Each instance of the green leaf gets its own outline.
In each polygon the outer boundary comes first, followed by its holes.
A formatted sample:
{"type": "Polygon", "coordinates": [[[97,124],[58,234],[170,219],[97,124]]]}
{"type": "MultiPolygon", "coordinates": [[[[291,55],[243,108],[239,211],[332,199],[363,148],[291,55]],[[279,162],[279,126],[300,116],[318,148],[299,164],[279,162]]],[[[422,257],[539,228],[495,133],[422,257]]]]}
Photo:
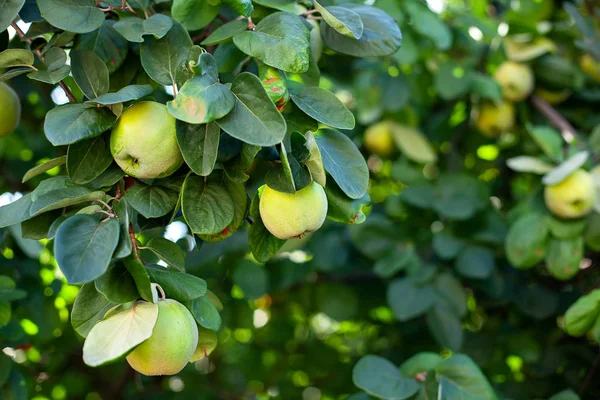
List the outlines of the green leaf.
{"type": "Polygon", "coordinates": [[[127,41],[115,30],[114,26],[116,25],[115,21],[106,19],[101,27],[94,31],[77,37],[76,45],[76,49],[81,50],[86,50],[94,52],[105,64],[111,74],[121,67],[124,63],[129,51],[129,47],[127,41]]]}
{"type": "Polygon", "coordinates": [[[66,52],[62,48],[56,47],[51,47],[45,54],[44,64],[47,66],[47,71],[55,71],[60,68],[64,66],[67,60],[67,56],[66,52]]]}
{"type": "Polygon", "coordinates": [[[215,19],[219,11],[219,6],[206,0],[174,0],[171,10],[172,16],[174,19],[182,23],[187,30],[192,31],[202,29],[215,19]]]}
{"type": "Polygon", "coordinates": [[[463,317],[467,312],[467,299],[464,288],[459,281],[455,278],[453,274],[447,273],[441,273],[435,277],[434,288],[438,296],[438,305],[443,305],[451,310],[456,316],[463,317]]]}
{"type": "Polygon", "coordinates": [[[0,32],[5,31],[15,19],[22,8],[26,0],[4,0],[0,5],[0,11],[2,11],[0,14],[0,32]]]}
{"type": "Polygon", "coordinates": [[[226,116],[233,108],[236,102],[236,98],[232,94],[230,89],[216,80],[211,76],[207,74],[201,76],[197,76],[187,81],[181,88],[177,96],[174,100],[167,102],[167,107],[170,114],[179,120],[193,124],[205,124],[226,116]]]}
{"type": "Polygon", "coordinates": [[[345,36],[359,40],[363,33],[364,26],[360,16],[355,12],[349,9],[343,7],[335,6],[324,7],[314,0],[315,9],[319,11],[324,21],[337,32],[345,36]]]}
{"type": "Polygon", "coordinates": [[[236,100],[233,110],[225,117],[216,121],[223,130],[233,137],[249,144],[266,147],[275,145],[283,140],[286,132],[286,122],[268,96],[259,78],[253,74],[244,72],[236,76],[231,86],[231,90],[236,100]]]}
{"type": "Polygon", "coordinates": [[[55,70],[41,70],[29,73],[27,76],[31,79],[54,85],[61,81],[67,77],[71,71],[71,66],[65,65],[55,70]]]}
{"type": "Polygon", "coordinates": [[[438,256],[442,258],[447,260],[454,259],[459,253],[463,248],[465,244],[463,240],[456,237],[444,231],[434,234],[432,243],[434,250],[438,256]]]}
{"type": "Polygon", "coordinates": [[[27,67],[24,67],[20,68],[13,68],[7,71],[0,74],[0,82],[3,82],[20,75],[31,72],[31,68],[27,67]]]}
{"type": "Polygon", "coordinates": [[[152,238],[145,246],[145,248],[151,251],[159,258],[171,266],[179,270],[185,270],[185,255],[182,249],[176,244],[165,238],[152,238]]]}
{"type": "Polygon", "coordinates": [[[205,39],[200,43],[205,46],[210,46],[215,45],[228,40],[237,34],[246,31],[248,28],[248,21],[241,19],[239,20],[235,20],[228,22],[216,29],[205,39]]]}
{"type": "Polygon", "coordinates": [[[100,199],[104,196],[104,192],[100,191],[93,191],[85,187],[71,183],[67,177],[60,176],[44,180],[34,191],[31,198],[33,202],[30,209],[30,216],[38,215],[42,213],[93,200],[100,199]]]}
{"type": "Polygon", "coordinates": [[[220,129],[217,123],[213,122],[206,124],[189,124],[181,121],[177,121],[176,128],[177,139],[181,152],[186,163],[195,174],[202,176],[208,176],[214,169],[218,153],[220,136],[220,129]]]}
{"type": "Polygon", "coordinates": [[[501,87],[497,81],[491,77],[487,75],[477,72],[475,72],[472,79],[471,84],[471,90],[482,98],[487,99],[494,101],[501,101],[503,97],[502,96],[502,91],[501,87]]]}
{"type": "Polygon", "coordinates": [[[101,59],[91,51],[79,50],[75,50],[70,53],[71,61],[71,71],[76,83],[85,95],[90,99],[94,99],[108,92],[109,88],[109,72],[107,67],[101,59]]]}
{"type": "Polygon", "coordinates": [[[248,233],[248,239],[252,253],[255,259],[260,262],[267,262],[272,256],[276,254],[286,241],[286,240],[279,239],[269,232],[264,225],[260,216],[259,207],[259,194],[258,190],[251,202],[250,211],[250,215],[253,219],[253,223],[250,225],[248,233]]]}
{"type": "Polygon", "coordinates": [[[437,161],[437,156],[426,136],[414,128],[393,123],[389,125],[395,142],[398,147],[406,157],[415,162],[423,164],[432,163],[437,161]]]}
{"type": "Polygon", "coordinates": [[[198,277],[183,272],[171,270],[164,267],[156,266],[148,266],[147,269],[152,281],[160,285],[168,296],[182,302],[196,299],[206,294],[207,286],[205,281],[198,277]]]}
{"type": "MultiPolygon", "coordinates": [[[[437,365],[435,369],[438,380],[444,386],[440,387],[440,394],[442,394],[445,386],[450,386],[455,389],[454,393],[463,398],[473,398],[489,400],[496,400],[497,397],[487,379],[474,362],[467,356],[460,354],[454,354],[437,365]]],[[[460,397],[448,397],[451,398],[462,398],[460,397]]]]}
{"type": "Polygon", "coordinates": [[[141,19],[136,17],[124,18],[114,24],[114,29],[126,39],[131,42],[139,43],[143,43],[144,40],[143,35],[153,35],[156,39],[160,39],[166,35],[173,26],[173,20],[164,14],[155,14],[146,19],[141,19]]]}
{"type": "Polygon", "coordinates": [[[118,242],[119,232],[119,223],[113,219],[100,223],[97,218],[87,215],[74,215],[61,224],[57,232],[54,245],[54,251],[57,262],[62,272],[70,284],[90,282],[101,276],[107,269],[118,242]]]}
{"type": "Polygon", "coordinates": [[[449,27],[434,13],[425,6],[419,3],[407,3],[405,8],[412,20],[412,27],[421,34],[431,39],[439,50],[448,50],[452,43],[452,33],[449,27]]]}
{"type": "Polygon", "coordinates": [[[459,274],[465,277],[475,279],[486,279],[492,274],[495,268],[494,254],[491,250],[485,247],[472,245],[467,245],[460,253],[455,263],[455,266],[459,274]]]}
{"type": "Polygon", "coordinates": [[[339,53],[346,54],[357,57],[376,57],[390,55],[397,51],[402,41],[402,36],[397,24],[392,18],[383,11],[377,8],[360,4],[343,4],[335,7],[347,9],[359,15],[363,25],[363,35],[357,40],[353,37],[344,36],[325,23],[321,23],[321,29],[323,40],[328,47],[339,53]]]}
{"type": "Polygon", "coordinates": [[[251,0],[224,0],[224,3],[228,5],[237,13],[245,17],[249,17],[252,13],[254,11],[254,7],[251,0]]]}
{"type": "Polygon", "coordinates": [[[543,152],[554,161],[562,161],[562,149],[564,142],[559,132],[552,128],[545,126],[527,126],[527,130],[543,152]]]}
{"type": "Polygon", "coordinates": [[[44,131],[49,141],[55,146],[71,144],[86,139],[90,139],[96,137],[113,126],[117,118],[108,108],[98,108],[94,105],[90,104],[66,104],[52,109],[46,116],[44,127],[44,131]]]}
{"type": "Polygon", "coordinates": [[[586,151],[582,151],[575,154],[555,168],[548,172],[542,179],[542,183],[545,185],[555,185],[560,183],[568,177],[572,173],[576,170],[583,166],[589,157],[589,153],[586,151]]]}
{"type": "Polygon", "coordinates": [[[373,355],[368,355],[361,358],[356,364],[353,369],[352,378],[355,385],[366,392],[381,399],[399,400],[411,398],[418,390],[419,386],[413,379],[409,379],[402,376],[396,366],[384,358],[373,355]]]}
{"type": "Polygon", "coordinates": [[[472,217],[478,211],[484,208],[488,203],[488,188],[474,176],[463,174],[453,174],[440,177],[437,187],[434,190],[433,206],[438,213],[448,218],[458,220],[464,220],[472,217]]]}
{"type": "Polygon", "coordinates": [[[471,87],[473,79],[473,70],[469,68],[466,69],[453,61],[447,61],[439,67],[434,80],[436,88],[441,98],[448,100],[459,98],[468,92],[471,87]]]}
{"type": "Polygon", "coordinates": [[[559,298],[557,293],[546,288],[538,284],[533,284],[522,288],[514,299],[516,306],[525,314],[539,320],[547,318],[554,314],[558,305],[559,298]]]}
{"type": "Polygon", "coordinates": [[[151,79],[163,85],[172,85],[182,83],[185,79],[185,72],[184,65],[187,59],[190,49],[193,45],[190,37],[186,29],[179,22],[174,22],[172,27],[166,35],[160,39],[153,37],[146,38],[140,46],[140,53],[142,66],[151,79]]]}
{"type": "Polygon", "coordinates": [[[309,35],[309,30],[299,17],[290,13],[276,12],[262,19],[253,31],[246,31],[236,34],[233,38],[235,45],[244,53],[259,60],[268,65],[286,72],[301,73],[306,72],[309,67],[309,54],[310,50],[309,35]]]}
{"type": "Polygon", "coordinates": [[[586,231],[584,233],[585,244],[593,251],[600,251],[600,213],[592,212],[589,217],[589,222],[588,222],[586,231]]]}
{"type": "Polygon", "coordinates": [[[110,150],[108,141],[103,134],[93,139],[79,142],[69,145],[66,164],[67,169],[71,182],[79,184],[84,184],[89,182],[96,178],[106,170],[112,163],[113,159],[110,150]]]}
{"type": "Polygon", "coordinates": [[[88,184],[88,186],[94,189],[97,189],[110,187],[117,183],[125,174],[116,164],[111,164],[108,169],[103,172],[103,173],[88,184]]]}
{"type": "Polygon", "coordinates": [[[0,228],[2,228],[16,224],[20,223],[31,218],[30,210],[32,205],[31,194],[27,194],[19,199],[1,207],[0,208],[0,228]]]}
{"type": "Polygon", "coordinates": [[[424,286],[419,286],[410,278],[402,278],[392,281],[389,285],[387,291],[387,300],[389,305],[397,319],[401,321],[406,321],[421,315],[434,305],[435,299],[435,294],[432,287],[428,285],[424,286]]]}
{"type": "Polygon", "coordinates": [[[83,284],[74,302],[71,314],[71,324],[75,331],[82,336],[86,337],[97,322],[101,320],[109,309],[116,305],[110,302],[107,298],[97,291],[93,282],[83,284]]]}
{"type": "Polygon", "coordinates": [[[115,93],[106,93],[86,102],[91,103],[106,105],[111,105],[136,100],[149,95],[152,93],[153,89],[151,85],[130,85],[123,88],[115,93]]]}
{"type": "Polygon", "coordinates": [[[13,279],[9,277],[4,275],[0,275],[0,301],[11,301],[20,300],[26,297],[28,293],[23,290],[16,289],[16,284],[13,279]]]}
{"type": "Polygon", "coordinates": [[[402,363],[399,368],[402,374],[407,377],[413,378],[420,373],[429,371],[435,368],[443,359],[439,354],[431,352],[420,352],[411,357],[402,363]]]}
{"type": "Polygon", "coordinates": [[[56,167],[58,167],[66,163],[67,156],[61,156],[47,161],[42,164],[36,166],[27,171],[23,177],[22,182],[23,184],[34,177],[38,176],[56,167]]]}
{"type": "Polygon", "coordinates": [[[158,318],[158,305],[150,302],[141,302],[136,304],[130,309],[112,315],[106,319],[96,324],[89,333],[83,347],[83,359],[86,365],[94,367],[106,364],[125,355],[135,347],[144,341],[150,338],[155,324],[158,318]]]}
{"type": "Polygon", "coordinates": [[[353,115],[348,109],[334,94],[327,90],[319,87],[306,87],[297,93],[291,95],[292,101],[303,111],[312,118],[326,125],[341,129],[353,129],[355,125],[355,120],[353,115]]]}
{"type": "Polygon", "coordinates": [[[324,187],[328,202],[327,217],[334,221],[346,224],[361,224],[366,220],[366,216],[363,212],[364,207],[365,208],[372,203],[370,197],[367,193],[358,199],[352,199],[346,196],[335,182],[330,182],[325,188],[324,187]]]}
{"type": "Polygon", "coordinates": [[[547,400],[580,400],[580,398],[574,391],[569,389],[570,390],[564,390],[554,395],[547,400]]]}
{"type": "Polygon", "coordinates": [[[573,304],[569,308],[566,312],[564,322],[565,326],[565,330],[570,336],[580,337],[586,334],[593,326],[600,313],[600,290],[596,289],[586,295],[581,297],[573,304]]]}
{"type": "Polygon", "coordinates": [[[309,153],[309,157],[302,163],[307,166],[313,180],[322,186],[326,188],[326,175],[321,154],[317,143],[314,135],[312,131],[308,131],[305,135],[306,140],[305,145],[309,153]]]}
{"type": "Polygon", "coordinates": [[[458,317],[445,306],[436,305],[436,306],[429,310],[426,317],[427,323],[431,332],[438,343],[442,346],[448,348],[453,351],[457,351],[462,347],[463,341],[463,332],[461,323],[458,317]]]}
{"type": "Polygon", "coordinates": [[[32,52],[28,50],[22,49],[8,49],[0,52],[0,69],[19,66],[23,67],[24,66],[33,65],[34,61],[34,56],[32,52]]]}
{"type": "Polygon", "coordinates": [[[548,241],[548,228],[547,221],[543,216],[535,214],[528,214],[521,217],[512,224],[508,233],[505,244],[505,251],[507,259],[514,267],[524,269],[533,267],[545,258],[548,241]]]}
{"type": "Polygon", "coordinates": [[[161,217],[169,213],[176,206],[178,199],[178,193],[168,188],[157,185],[146,185],[138,182],[127,190],[125,198],[132,207],[146,218],[156,218],[161,217]]]}
{"type": "Polygon", "coordinates": [[[234,284],[238,285],[242,290],[246,299],[253,300],[260,298],[267,292],[269,283],[269,277],[265,268],[255,262],[247,260],[243,260],[235,268],[232,276],[234,284]]]}
{"type": "Polygon", "coordinates": [[[203,234],[215,234],[220,232],[228,226],[233,219],[234,211],[234,206],[233,201],[227,190],[218,184],[211,182],[205,183],[204,178],[191,174],[186,179],[182,188],[181,205],[184,218],[194,233],[203,234]]]}
{"type": "Polygon", "coordinates": [[[530,156],[517,156],[506,160],[507,166],[514,171],[521,172],[527,172],[542,175],[548,172],[554,168],[553,165],[547,163],[543,161],[538,158],[530,156]]]}
{"type": "Polygon", "coordinates": [[[136,285],[131,275],[124,265],[120,264],[116,264],[109,267],[107,271],[95,281],[96,290],[102,294],[111,302],[118,304],[126,303],[138,299],[139,296],[136,285]]]}
{"type": "Polygon", "coordinates": [[[37,4],[40,10],[41,15],[47,22],[56,27],[74,33],[85,33],[93,31],[100,27],[103,23],[105,19],[104,12],[97,8],[93,0],[38,0],[37,4]]]}
{"type": "Polygon", "coordinates": [[[333,178],[345,194],[352,199],[359,199],[366,193],[369,177],[369,173],[367,165],[362,155],[353,142],[345,135],[337,131],[329,129],[321,129],[314,134],[319,147],[325,169],[331,174],[333,178]]]}
{"type": "Polygon", "coordinates": [[[554,217],[549,215],[547,218],[547,225],[549,229],[551,236],[558,239],[568,239],[577,237],[582,235],[587,227],[588,221],[587,219],[583,218],[572,220],[565,220],[554,217]]]}
{"type": "Polygon", "coordinates": [[[568,280],[575,276],[579,270],[579,267],[584,255],[584,244],[583,237],[581,236],[575,238],[562,240],[552,239],[549,242],[545,258],[546,262],[546,268],[554,278],[561,280],[568,280]]]}
{"type": "Polygon", "coordinates": [[[208,329],[216,331],[221,327],[221,317],[215,306],[210,300],[208,296],[202,296],[194,299],[188,307],[196,320],[200,325],[208,329]]]}

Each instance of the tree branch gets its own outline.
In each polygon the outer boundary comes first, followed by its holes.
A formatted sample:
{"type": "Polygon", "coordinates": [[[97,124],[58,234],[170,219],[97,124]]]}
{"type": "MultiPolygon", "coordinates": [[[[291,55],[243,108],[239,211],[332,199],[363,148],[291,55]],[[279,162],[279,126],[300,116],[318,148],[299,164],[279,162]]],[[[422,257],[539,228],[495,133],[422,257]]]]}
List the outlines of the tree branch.
{"type": "Polygon", "coordinates": [[[559,129],[564,140],[569,144],[575,141],[577,133],[574,127],[555,109],[547,102],[543,99],[537,96],[532,96],[531,100],[533,104],[540,112],[546,116],[555,127],[559,129]]]}
{"type": "MultiPolygon", "coordinates": [[[[76,103],[77,101],[66,84],[62,80],[58,84],[63,90],[71,103],[76,103]]],[[[15,30],[20,38],[31,46],[32,42],[30,39],[25,39],[25,34],[20,28],[14,20],[11,25],[15,30]]],[[[44,57],[39,49],[33,50],[40,60],[44,63],[44,57]]]]}

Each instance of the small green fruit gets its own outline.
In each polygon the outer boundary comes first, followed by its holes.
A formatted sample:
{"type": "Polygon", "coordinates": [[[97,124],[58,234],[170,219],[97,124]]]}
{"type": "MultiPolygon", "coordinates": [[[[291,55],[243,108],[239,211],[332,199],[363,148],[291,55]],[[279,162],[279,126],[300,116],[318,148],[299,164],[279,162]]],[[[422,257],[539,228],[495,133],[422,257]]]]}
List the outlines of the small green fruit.
{"type": "Polygon", "coordinates": [[[390,156],[395,151],[395,145],[392,133],[390,122],[386,121],[382,121],[367,128],[364,137],[364,144],[367,150],[371,153],[386,157],[390,156]]]}
{"type": "Polygon", "coordinates": [[[8,134],[14,131],[20,122],[21,112],[21,106],[19,98],[16,92],[11,87],[0,81],[0,137],[8,134]]]}
{"type": "Polygon", "coordinates": [[[506,61],[498,68],[494,75],[495,80],[499,83],[502,88],[504,98],[512,102],[522,101],[530,95],[534,88],[534,74],[529,66],[511,61],[506,61]]]}
{"type": "Polygon", "coordinates": [[[324,222],[327,214],[328,205],[326,195],[323,187],[313,181],[311,184],[293,194],[279,192],[265,185],[260,200],[259,206],[261,219],[269,232],[280,239],[288,239],[297,237],[301,237],[306,233],[318,230],[324,222]]]}
{"type": "Polygon", "coordinates": [[[209,356],[214,350],[217,346],[218,341],[217,336],[215,331],[199,326],[198,329],[198,344],[189,362],[195,362],[209,356]]]}
{"type": "Polygon", "coordinates": [[[130,176],[137,178],[161,178],[170,175],[180,167],[183,161],[176,138],[176,119],[169,114],[166,105],[154,102],[139,102],[130,107],[123,112],[112,132],[110,144],[112,154],[119,167],[130,176]]]}
{"type": "Polygon", "coordinates": [[[553,214],[561,218],[569,219],[578,218],[588,214],[591,210],[596,196],[593,176],[585,170],[580,169],[575,171],[564,180],[558,184],[545,187],[544,195],[546,205],[553,214]]]}
{"type": "Polygon", "coordinates": [[[475,122],[478,129],[484,136],[491,137],[498,137],[503,133],[509,131],[514,127],[515,119],[515,113],[513,104],[509,102],[503,102],[499,104],[490,103],[486,102],[481,105],[475,122]]]}
{"type": "Polygon", "coordinates": [[[191,358],[198,344],[198,330],[196,322],[187,308],[177,301],[170,299],[158,300],[158,318],[151,337],[139,345],[127,356],[127,360],[131,367],[142,374],[149,376],[164,375],[174,375],[181,371],[191,358]]]}

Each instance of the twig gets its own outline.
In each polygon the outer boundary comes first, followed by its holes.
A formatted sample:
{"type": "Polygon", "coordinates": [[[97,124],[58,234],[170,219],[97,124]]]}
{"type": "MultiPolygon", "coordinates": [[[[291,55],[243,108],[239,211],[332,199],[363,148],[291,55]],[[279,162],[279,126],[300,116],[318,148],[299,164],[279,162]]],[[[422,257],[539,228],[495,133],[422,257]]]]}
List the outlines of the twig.
{"type": "Polygon", "coordinates": [[[311,14],[318,13],[319,11],[315,9],[311,9],[313,10],[308,10],[308,11],[300,15],[303,17],[306,17],[311,14]]]}
{"type": "Polygon", "coordinates": [[[590,383],[593,376],[597,368],[600,363],[600,353],[599,351],[593,363],[591,368],[588,373],[585,379],[578,392],[578,393],[581,398],[583,394],[590,383]]]}
{"type": "Polygon", "coordinates": [[[250,17],[248,17],[248,29],[253,30],[256,28],[256,25],[252,22],[252,18],[250,17]]]}
{"type": "MultiPolygon", "coordinates": [[[[25,34],[20,28],[14,20],[10,25],[14,28],[21,40],[23,40],[31,46],[32,42],[30,39],[25,39],[25,34]]],[[[59,85],[63,90],[71,103],[76,103],[77,101],[66,84],[60,80],[59,85]]],[[[44,57],[39,49],[33,50],[41,61],[44,62],[44,57]]]]}
{"type": "Polygon", "coordinates": [[[138,261],[142,262],[142,260],[139,254],[139,248],[138,250],[137,240],[135,237],[135,232],[133,226],[134,225],[130,223],[129,228],[129,234],[133,249],[135,254],[138,261]]]}
{"type": "Polygon", "coordinates": [[[531,100],[533,104],[540,112],[546,116],[555,127],[559,129],[564,140],[569,144],[575,141],[577,134],[575,128],[555,109],[545,100],[537,96],[532,96],[531,100]]]}

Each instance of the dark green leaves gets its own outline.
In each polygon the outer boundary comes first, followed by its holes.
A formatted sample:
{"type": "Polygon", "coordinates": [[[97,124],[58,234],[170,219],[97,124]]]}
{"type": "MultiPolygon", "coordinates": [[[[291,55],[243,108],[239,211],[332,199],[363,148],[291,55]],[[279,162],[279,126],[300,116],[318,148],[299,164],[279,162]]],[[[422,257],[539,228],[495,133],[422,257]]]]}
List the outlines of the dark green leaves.
{"type": "Polygon", "coordinates": [[[66,156],[62,156],[49,160],[42,164],[36,166],[27,171],[27,173],[23,176],[22,183],[26,182],[32,178],[36,176],[40,175],[51,169],[62,165],[66,163],[66,156]]]}
{"type": "Polygon", "coordinates": [[[495,400],[497,397],[486,378],[474,362],[467,356],[460,354],[456,354],[436,365],[435,369],[440,386],[439,389],[440,393],[453,393],[452,397],[447,398],[459,398],[495,400]]]}
{"type": "Polygon", "coordinates": [[[156,256],[169,265],[179,270],[185,270],[185,255],[182,249],[176,244],[165,238],[153,238],[146,244],[145,248],[153,252],[156,256]]]}
{"type": "Polygon", "coordinates": [[[177,121],[176,128],[177,139],[181,152],[186,163],[195,174],[202,176],[206,176],[211,173],[215,165],[218,153],[220,134],[220,128],[216,122],[201,125],[195,124],[189,124],[181,121],[177,121]]]}
{"type": "Polygon", "coordinates": [[[64,221],[58,229],[55,240],[54,249],[56,260],[67,281],[72,284],[90,282],[101,276],[107,269],[118,241],[119,235],[119,224],[114,218],[101,223],[96,217],[85,215],[76,215],[64,221]]]}
{"type": "Polygon", "coordinates": [[[52,25],[63,30],[78,33],[85,33],[90,32],[100,27],[105,19],[104,13],[96,5],[93,0],[39,0],[37,3],[43,18],[52,25]]]}
{"type": "Polygon", "coordinates": [[[94,99],[109,91],[109,72],[107,67],[101,59],[91,51],[76,50],[71,52],[71,62],[73,76],[77,84],[88,99],[94,99]]]}
{"type": "Polygon", "coordinates": [[[221,318],[217,309],[210,300],[208,296],[203,296],[198,298],[194,299],[188,307],[192,313],[197,322],[202,326],[208,329],[215,330],[215,331],[219,329],[221,325],[221,318]]]}
{"type": "Polygon", "coordinates": [[[474,177],[464,174],[458,174],[454,175],[441,176],[434,195],[433,207],[442,215],[451,219],[463,220],[471,217],[488,203],[488,188],[474,177]]]}
{"type": "Polygon", "coordinates": [[[257,192],[252,200],[250,208],[250,215],[254,221],[249,227],[248,238],[252,253],[256,260],[260,262],[267,262],[272,256],[276,254],[286,241],[276,237],[269,232],[264,225],[260,216],[259,207],[259,192],[257,192]]]}
{"type": "Polygon", "coordinates": [[[55,146],[65,145],[77,142],[81,140],[94,138],[110,128],[116,121],[117,117],[107,108],[98,108],[94,105],[90,104],[68,104],[54,108],[47,114],[44,125],[44,129],[46,136],[51,143],[55,146]]]}
{"type": "Polygon", "coordinates": [[[253,5],[251,0],[224,0],[224,3],[228,5],[237,13],[245,17],[249,17],[252,13],[254,9],[253,5]]]}
{"type": "Polygon", "coordinates": [[[153,90],[152,86],[148,85],[131,85],[123,88],[115,93],[106,93],[97,97],[86,102],[91,103],[95,103],[105,105],[109,105],[131,101],[139,99],[143,97],[151,94],[153,90]]]}
{"type": "Polygon", "coordinates": [[[250,144],[261,146],[272,146],[282,141],[286,132],[286,122],[266,93],[261,82],[256,75],[244,72],[236,76],[231,86],[231,90],[236,100],[233,110],[225,117],[217,121],[220,127],[231,136],[250,144]]]}
{"type": "Polygon", "coordinates": [[[110,301],[117,304],[125,303],[136,300],[139,296],[134,279],[123,264],[116,264],[109,267],[107,271],[102,276],[95,280],[96,289],[106,297],[110,301]]]}
{"type": "Polygon", "coordinates": [[[287,72],[300,73],[306,72],[309,67],[309,30],[298,16],[289,13],[277,12],[266,17],[257,24],[254,31],[247,31],[236,34],[233,38],[235,45],[244,53],[259,60],[268,65],[287,72]]]}
{"type": "Polygon", "coordinates": [[[219,11],[219,7],[208,1],[204,0],[174,0],[171,11],[174,19],[182,23],[185,28],[190,31],[201,29],[210,23],[217,15],[219,11]]]}
{"type": "Polygon", "coordinates": [[[185,74],[184,63],[186,62],[189,51],[193,44],[187,31],[181,24],[174,22],[172,27],[166,35],[160,39],[153,37],[146,38],[140,47],[141,63],[147,74],[155,81],[163,85],[172,85],[178,83],[182,80],[185,74]]]}
{"type": "Polygon", "coordinates": [[[27,194],[15,201],[1,207],[0,208],[0,228],[1,228],[20,223],[30,218],[31,218],[30,211],[32,203],[31,194],[27,194]]]}
{"type": "Polygon", "coordinates": [[[69,146],[67,156],[67,170],[70,178],[73,183],[82,184],[88,183],[97,177],[109,167],[113,160],[109,147],[109,143],[106,137],[102,135],[93,139],[72,144],[69,146]]]}
{"type": "Polygon", "coordinates": [[[76,332],[85,337],[96,323],[102,319],[107,311],[116,304],[110,302],[100,293],[96,289],[94,283],[86,283],[81,288],[75,300],[71,314],[71,323],[76,332]]]}
{"type": "Polygon", "coordinates": [[[548,226],[544,217],[536,214],[527,214],[516,220],[511,226],[506,239],[505,246],[506,257],[514,267],[524,269],[533,267],[545,257],[548,238],[548,226]]]}
{"type": "Polygon", "coordinates": [[[344,129],[353,129],[355,125],[355,120],[353,115],[341,101],[332,93],[325,89],[317,87],[306,87],[296,94],[291,94],[291,99],[298,107],[312,118],[324,124],[335,128],[344,129]]]}
{"type": "Polygon", "coordinates": [[[484,279],[488,277],[493,273],[495,265],[493,252],[488,248],[480,246],[469,245],[462,250],[456,261],[456,270],[462,275],[469,278],[478,279],[484,279]]]}
{"type": "Polygon", "coordinates": [[[382,56],[394,54],[398,49],[402,41],[402,36],[397,24],[391,17],[381,10],[377,8],[369,6],[356,4],[344,4],[336,7],[347,9],[359,15],[364,28],[362,36],[357,40],[353,37],[346,36],[327,24],[322,22],[321,26],[323,39],[326,45],[337,52],[358,57],[382,56]]]}
{"type": "Polygon", "coordinates": [[[435,301],[435,293],[430,285],[421,286],[411,278],[402,278],[394,281],[388,286],[387,295],[388,304],[394,313],[397,319],[401,321],[406,321],[420,315],[424,314],[428,309],[432,307],[435,301]]]}
{"type": "Polygon", "coordinates": [[[229,113],[233,108],[235,104],[235,99],[230,90],[224,85],[220,83],[212,76],[208,74],[195,77],[189,80],[182,86],[180,91],[175,99],[167,103],[169,113],[179,120],[194,124],[204,124],[223,117],[229,113]]]}
{"type": "Polygon", "coordinates": [[[201,42],[201,44],[206,46],[213,45],[223,42],[230,39],[237,34],[246,31],[248,28],[248,24],[247,20],[233,20],[223,25],[218,28],[208,37],[201,42]]]}
{"type": "Polygon", "coordinates": [[[569,308],[565,314],[565,329],[568,334],[572,336],[579,337],[585,335],[592,327],[597,319],[600,312],[600,290],[596,289],[586,295],[581,297],[572,305],[569,308]]]}
{"type": "Polygon", "coordinates": [[[0,52],[0,68],[4,69],[6,68],[18,66],[28,66],[33,65],[34,61],[34,56],[32,52],[28,50],[22,49],[8,49],[0,52]]]}
{"type": "Polygon", "coordinates": [[[176,206],[178,199],[178,193],[169,188],[158,185],[146,185],[141,183],[137,183],[129,188],[126,193],[126,199],[131,206],[146,218],[157,218],[167,214],[176,206]]]}
{"type": "Polygon", "coordinates": [[[356,12],[344,7],[334,6],[324,7],[314,0],[315,9],[319,10],[324,21],[337,32],[345,36],[359,40],[363,33],[364,26],[360,16],[356,12]]]}
{"type": "Polygon", "coordinates": [[[382,399],[391,399],[398,400],[407,399],[414,395],[419,389],[419,385],[412,379],[403,377],[397,367],[384,358],[372,355],[367,355],[360,359],[354,367],[352,377],[354,384],[361,389],[372,395],[382,399]]]}
{"type": "Polygon", "coordinates": [[[315,135],[316,140],[319,147],[325,169],[330,173],[336,182],[348,197],[355,199],[361,198],[366,192],[368,184],[369,174],[368,168],[363,157],[352,141],[345,135],[337,131],[329,129],[321,129],[315,135]]]}
{"type": "Polygon", "coordinates": [[[166,35],[173,25],[172,19],[163,14],[154,14],[147,19],[143,19],[135,17],[125,18],[114,24],[114,29],[126,39],[131,42],[139,43],[143,43],[144,40],[143,35],[153,35],[156,39],[160,39],[166,35]]]}
{"type": "Polygon", "coordinates": [[[173,298],[179,301],[188,301],[193,300],[205,295],[207,287],[206,282],[202,279],[192,275],[177,271],[170,270],[166,268],[158,266],[151,266],[147,267],[151,280],[161,286],[169,298],[173,298]]]}
{"type": "Polygon", "coordinates": [[[218,184],[213,182],[204,183],[204,178],[191,174],[186,179],[183,185],[181,203],[183,216],[193,232],[199,234],[215,234],[220,232],[226,228],[233,219],[234,213],[234,205],[231,197],[225,188],[218,184]]]}
{"type": "Polygon", "coordinates": [[[4,0],[0,5],[0,32],[6,30],[17,16],[24,4],[26,0],[4,0]]]}

